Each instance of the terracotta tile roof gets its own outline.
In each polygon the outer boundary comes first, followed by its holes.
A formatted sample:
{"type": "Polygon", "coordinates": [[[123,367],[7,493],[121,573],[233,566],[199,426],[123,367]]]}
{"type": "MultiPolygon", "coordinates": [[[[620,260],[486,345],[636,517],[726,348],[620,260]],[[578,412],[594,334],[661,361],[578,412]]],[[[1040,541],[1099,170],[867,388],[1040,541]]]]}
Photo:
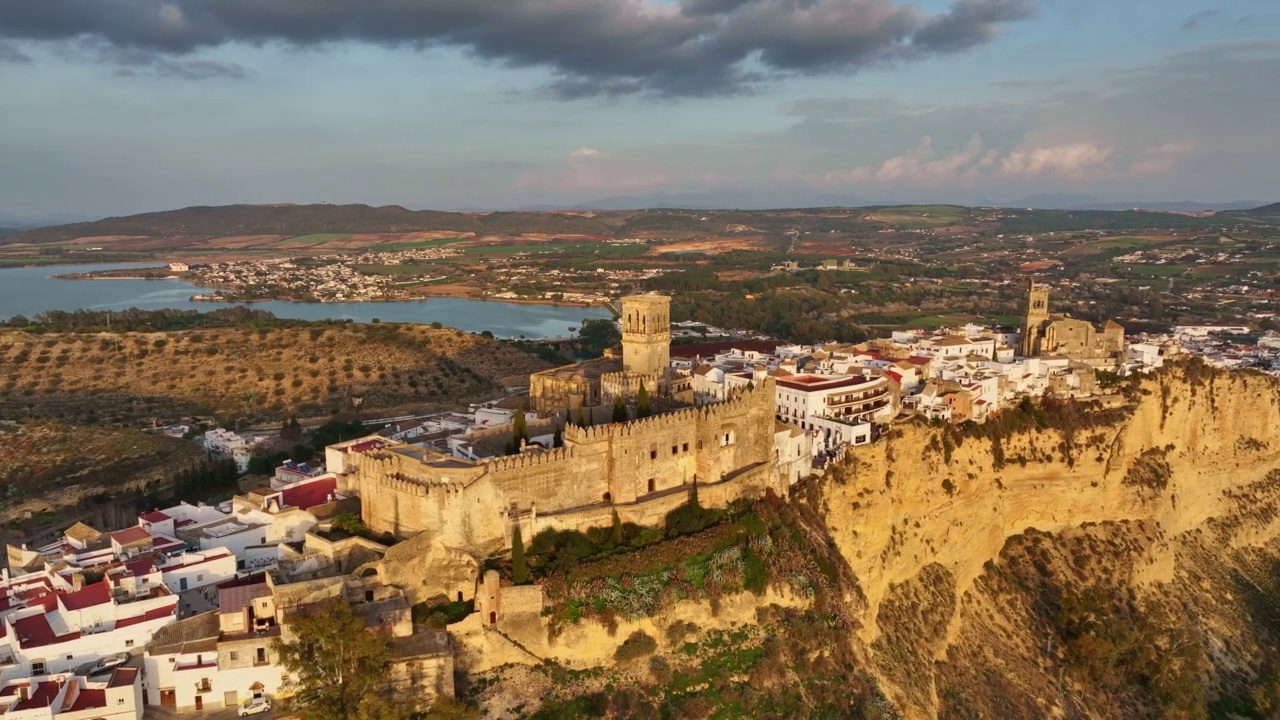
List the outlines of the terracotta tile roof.
{"type": "Polygon", "coordinates": [[[123,530],[114,532],[110,534],[113,540],[121,545],[126,545],[135,543],[150,539],[150,535],[146,530],[141,527],[136,526],[123,530]]]}
{"type": "Polygon", "coordinates": [[[129,667],[116,667],[113,672],[107,687],[118,687],[135,684],[139,671],[137,668],[129,667]]]}
{"type": "Polygon", "coordinates": [[[104,707],[106,706],[106,693],[104,689],[81,689],[78,694],[75,700],[70,707],[64,707],[62,712],[72,712],[104,707]]]}
{"type": "Polygon", "coordinates": [[[140,519],[148,522],[155,523],[164,522],[173,518],[164,513],[159,511],[153,511],[140,516],[140,519]]]}
{"type": "Polygon", "coordinates": [[[80,632],[72,632],[62,636],[57,636],[48,621],[45,615],[36,615],[13,621],[14,630],[21,648],[34,648],[80,638],[80,632]]]}
{"type": "Polygon", "coordinates": [[[218,611],[208,611],[163,627],[156,631],[148,648],[148,652],[153,655],[178,654],[216,650],[216,645],[219,634],[218,611]]]}
{"type": "Polygon", "coordinates": [[[128,618],[121,619],[116,622],[115,628],[127,627],[151,621],[176,616],[176,598],[174,604],[157,608],[140,615],[128,618]]]}
{"type": "Polygon", "coordinates": [[[284,488],[281,492],[282,501],[283,505],[305,509],[328,502],[330,493],[336,493],[337,479],[332,477],[308,481],[284,488]]]}
{"type": "Polygon", "coordinates": [[[61,684],[46,681],[38,684],[27,700],[17,703],[14,707],[14,711],[21,711],[49,707],[57,696],[61,689],[61,684]]]}
{"type": "Polygon", "coordinates": [[[112,602],[112,595],[109,581],[104,580],[88,585],[77,591],[61,595],[60,599],[64,607],[69,610],[78,610],[112,602]]]}
{"type": "Polygon", "coordinates": [[[265,582],[258,584],[219,589],[219,610],[223,613],[234,613],[252,605],[255,599],[272,595],[271,591],[265,582]]]}

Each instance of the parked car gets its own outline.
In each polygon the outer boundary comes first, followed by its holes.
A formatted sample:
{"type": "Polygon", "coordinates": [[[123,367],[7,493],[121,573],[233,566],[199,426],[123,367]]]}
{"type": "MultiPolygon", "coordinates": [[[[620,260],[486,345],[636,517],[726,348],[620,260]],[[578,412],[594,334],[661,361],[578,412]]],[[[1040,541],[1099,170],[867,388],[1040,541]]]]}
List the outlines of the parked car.
{"type": "Polygon", "coordinates": [[[84,670],[82,674],[88,676],[104,674],[126,663],[130,658],[129,653],[118,653],[104,657],[84,670]]]}
{"type": "Polygon", "coordinates": [[[240,705],[237,711],[238,716],[241,717],[263,713],[271,710],[271,701],[268,697],[259,696],[247,700],[240,705]]]}

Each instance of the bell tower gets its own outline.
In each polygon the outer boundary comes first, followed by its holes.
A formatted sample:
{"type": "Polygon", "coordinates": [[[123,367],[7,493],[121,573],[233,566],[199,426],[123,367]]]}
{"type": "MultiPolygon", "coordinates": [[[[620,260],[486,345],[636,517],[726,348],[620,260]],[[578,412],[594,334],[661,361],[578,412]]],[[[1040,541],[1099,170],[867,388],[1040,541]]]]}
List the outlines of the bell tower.
{"type": "Polygon", "coordinates": [[[1038,349],[1043,323],[1049,319],[1048,303],[1049,299],[1049,288],[1042,285],[1038,286],[1032,279],[1028,286],[1028,304],[1021,335],[1022,353],[1023,357],[1033,357],[1038,355],[1038,349]]]}
{"type": "Polygon", "coordinates": [[[670,297],[659,295],[634,295],[622,297],[622,342],[624,371],[647,375],[658,373],[664,377],[669,366],[671,337],[670,328],[670,297]]]}

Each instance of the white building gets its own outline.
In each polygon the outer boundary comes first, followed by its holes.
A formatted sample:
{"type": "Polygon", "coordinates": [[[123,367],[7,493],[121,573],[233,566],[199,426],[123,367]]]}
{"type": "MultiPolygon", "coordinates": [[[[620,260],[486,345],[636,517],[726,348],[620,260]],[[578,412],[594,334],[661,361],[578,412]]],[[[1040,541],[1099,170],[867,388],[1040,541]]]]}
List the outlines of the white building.
{"type": "Polygon", "coordinates": [[[141,720],[143,708],[140,672],[134,667],[118,667],[108,676],[89,678],[68,674],[48,675],[10,680],[0,688],[0,713],[8,720],[141,720]]]}
{"type": "Polygon", "coordinates": [[[111,577],[79,588],[54,572],[33,573],[10,579],[5,570],[0,599],[0,621],[3,634],[0,638],[0,676],[7,678],[63,673],[108,655],[144,647],[158,629],[176,620],[178,598],[158,582],[144,594],[129,595],[124,588],[113,585],[111,577]]]}

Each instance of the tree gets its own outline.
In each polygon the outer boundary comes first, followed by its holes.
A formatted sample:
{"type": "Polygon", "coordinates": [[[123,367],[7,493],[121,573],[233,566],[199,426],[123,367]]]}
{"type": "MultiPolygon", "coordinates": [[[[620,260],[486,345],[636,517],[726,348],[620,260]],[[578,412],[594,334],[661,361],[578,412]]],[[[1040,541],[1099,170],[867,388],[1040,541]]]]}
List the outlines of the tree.
{"type": "Polygon", "coordinates": [[[639,390],[637,394],[637,418],[649,417],[651,413],[650,398],[645,384],[641,382],[639,390]]]}
{"type": "Polygon", "coordinates": [[[528,439],[527,425],[524,413],[522,409],[516,409],[513,415],[513,431],[515,444],[517,449],[522,441],[527,443],[528,439]]]}
{"type": "Polygon", "coordinates": [[[354,514],[347,513],[337,515],[331,522],[333,529],[353,535],[363,535],[368,529],[359,516],[354,514]]]}
{"type": "Polygon", "coordinates": [[[615,398],[612,417],[612,422],[617,423],[626,422],[629,418],[628,412],[624,401],[621,396],[615,398]]]}
{"type": "Polygon", "coordinates": [[[558,448],[563,447],[563,434],[561,425],[557,423],[553,436],[553,447],[558,448]]]}
{"type": "Polygon", "coordinates": [[[612,511],[612,524],[610,538],[611,542],[616,546],[621,546],[624,539],[624,533],[622,524],[615,507],[612,511]]]}
{"type": "Polygon", "coordinates": [[[585,417],[584,410],[582,406],[578,407],[577,424],[580,427],[587,427],[587,421],[585,417]]]}
{"type": "Polygon", "coordinates": [[[524,546],[520,527],[518,523],[513,527],[512,546],[512,562],[513,566],[512,579],[516,585],[522,585],[528,581],[528,568],[525,556],[524,546]]]}
{"type": "Polygon", "coordinates": [[[385,693],[386,671],[392,654],[389,638],[366,631],[364,622],[345,601],[334,600],[298,612],[289,619],[289,627],[297,639],[287,643],[278,641],[275,646],[284,668],[289,671],[286,689],[294,694],[293,702],[304,720],[363,720],[370,714],[363,710],[385,693]]]}

